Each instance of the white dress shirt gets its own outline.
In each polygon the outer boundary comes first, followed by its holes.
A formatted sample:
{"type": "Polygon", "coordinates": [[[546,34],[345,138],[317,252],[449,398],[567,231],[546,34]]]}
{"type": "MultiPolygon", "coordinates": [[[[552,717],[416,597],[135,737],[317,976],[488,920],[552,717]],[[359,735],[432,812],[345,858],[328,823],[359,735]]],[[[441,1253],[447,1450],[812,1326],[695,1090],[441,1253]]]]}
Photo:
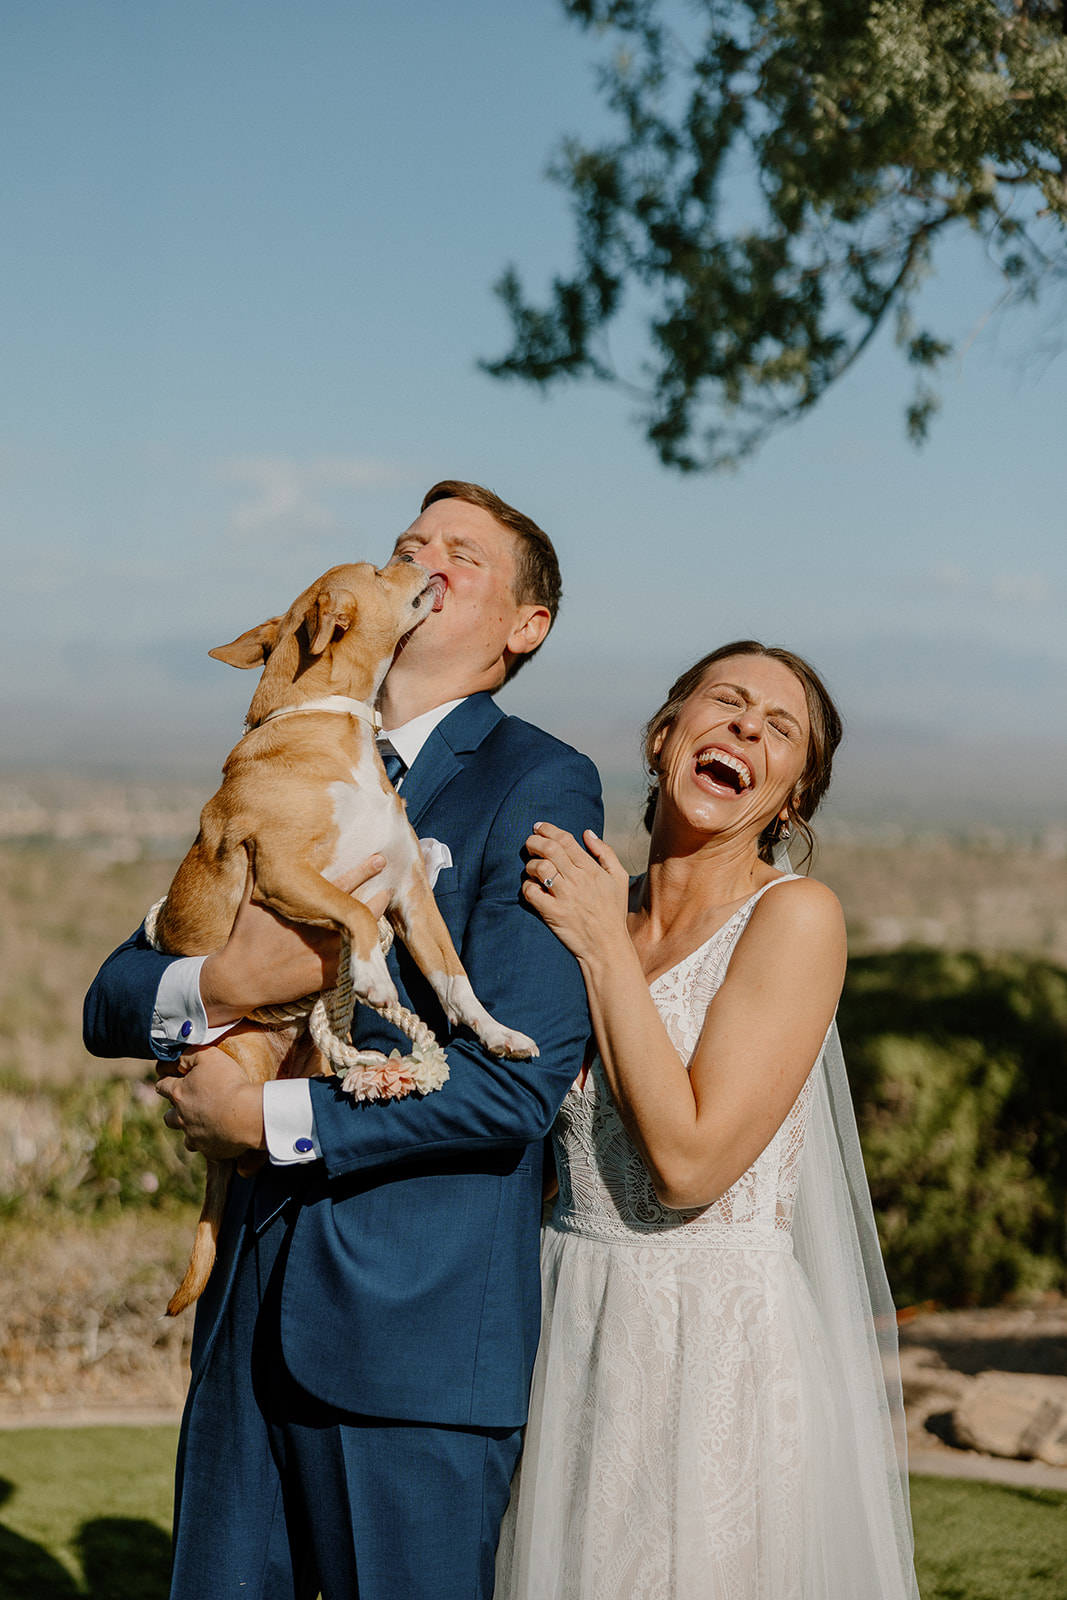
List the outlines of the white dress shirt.
{"type": "MultiPolygon", "coordinates": [[[[204,956],[177,959],[167,967],[160,982],[154,1006],[151,1033],[152,1041],[173,1051],[213,1043],[226,1034],[230,1026],[210,1028],[198,986],[204,956]]],[[[266,1144],[273,1164],[294,1164],[316,1159],[321,1154],[315,1133],[311,1098],[307,1080],[296,1079],[264,1083],[263,1103],[266,1144]]],[[[388,740],[409,769],[432,732],[466,697],[445,703],[380,736],[388,740]]],[[[430,839],[423,844],[432,884],[441,869],[452,864],[448,847],[430,839]]],[[[402,788],[403,775],[395,785],[402,788]]]]}

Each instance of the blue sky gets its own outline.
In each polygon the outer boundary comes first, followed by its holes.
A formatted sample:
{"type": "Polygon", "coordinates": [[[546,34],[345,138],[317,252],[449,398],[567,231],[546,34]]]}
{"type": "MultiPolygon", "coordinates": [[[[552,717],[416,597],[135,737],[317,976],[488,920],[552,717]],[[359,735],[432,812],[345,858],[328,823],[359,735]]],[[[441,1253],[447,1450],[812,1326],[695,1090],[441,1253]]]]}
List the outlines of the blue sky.
{"type": "Polygon", "coordinates": [[[969,346],[945,375],[943,411],[923,452],[903,442],[902,412],[909,380],[887,339],[817,411],[733,475],[680,479],[657,465],[622,396],[585,386],[542,397],[488,380],[474,364],[505,349],[508,329],[490,285],[513,259],[535,293],[572,261],[566,199],[542,174],[559,136],[606,126],[592,87],[593,43],[566,22],[555,0],[416,0],[390,7],[325,1],[7,0],[0,29],[0,500],[6,604],[0,658],[6,689],[2,765],[213,771],[239,729],[252,682],[207,659],[206,651],[279,609],[337,559],[383,556],[433,480],[452,475],[486,482],[549,529],[564,561],[566,604],[553,640],[505,701],[588,748],[606,769],[635,769],[636,729],[678,668],[723,639],[753,634],[806,651],[831,679],[851,725],[836,802],[843,811],[1037,823],[1063,816],[1066,566],[1063,474],[1067,360],[1053,358],[1063,299],[980,324],[1000,290],[968,239],[948,248],[926,294],[931,323],[969,346]]]}

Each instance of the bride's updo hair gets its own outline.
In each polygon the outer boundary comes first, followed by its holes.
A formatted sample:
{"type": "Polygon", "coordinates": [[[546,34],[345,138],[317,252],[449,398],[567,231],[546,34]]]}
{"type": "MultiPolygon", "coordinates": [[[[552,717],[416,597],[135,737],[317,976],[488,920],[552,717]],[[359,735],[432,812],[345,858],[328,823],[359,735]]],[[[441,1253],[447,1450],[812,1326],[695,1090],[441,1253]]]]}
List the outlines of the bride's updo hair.
{"type": "Polygon", "coordinates": [[[805,861],[810,860],[814,846],[814,836],[808,824],[830,785],[833,757],[842,737],[843,722],[830,694],[814,669],[803,658],[782,647],[767,647],[751,639],[726,644],[702,658],[676,680],[663,704],[644,727],[644,758],[652,778],[644,816],[644,826],[651,833],[659,792],[655,741],[677,717],[686,701],[698,690],[709,670],[721,660],[738,656],[762,656],[779,661],[790,670],[804,687],[810,726],[807,760],[802,774],[787,802],[787,823],[775,818],[765,829],[759,840],[759,858],[773,864],[774,846],[790,828],[801,835],[806,845],[805,861]]]}

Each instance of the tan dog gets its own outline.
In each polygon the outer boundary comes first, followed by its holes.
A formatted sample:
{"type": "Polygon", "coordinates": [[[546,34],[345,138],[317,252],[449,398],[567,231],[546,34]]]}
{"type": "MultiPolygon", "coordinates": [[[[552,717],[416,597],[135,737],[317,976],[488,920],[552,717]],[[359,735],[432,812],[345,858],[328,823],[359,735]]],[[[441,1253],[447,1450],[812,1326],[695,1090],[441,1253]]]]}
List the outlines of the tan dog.
{"type": "MultiPolygon", "coordinates": [[[[379,1010],[398,998],[379,944],[377,922],[367,906],[332,882],[376,850],[386,856],[386,868],[357,892],[367,900],[382,889],[392,896],[386,915],[434,989],[450,1023],[467,1025],[494,1054],[516,1057],[537,1055],[534,1041],[497,1023],[477,1000],[432,895],[418,841],[387,778],[376,747],[371,706],[401,638],[431,612],[438,594],[425,569],[408,561],[377,570],[369,562],[334,567],[301,595],[283,617],[274,618],[209,654],[236,667],[266,666],[249,711],[247,732],[226,760],[223,785],[202,810],[199,835],[179,868],[155,925],[155,943],[169,953],[200,956],[226,943],[251,872],[253,899],[292,921],[340,929],[350,941],[353,986],[358,996],[379,1010]]],[[[256,1084],[278,1076],[307,1076],[330,1069],[297,1022],[270,1031],[243,1025],[219,1043],[256,1084]]],[[[209,1161],[207,1190],[189,1269],[166,1309],[174,1316],[200,1295],[210,1273],[233,1163],[209,1161]]]]}

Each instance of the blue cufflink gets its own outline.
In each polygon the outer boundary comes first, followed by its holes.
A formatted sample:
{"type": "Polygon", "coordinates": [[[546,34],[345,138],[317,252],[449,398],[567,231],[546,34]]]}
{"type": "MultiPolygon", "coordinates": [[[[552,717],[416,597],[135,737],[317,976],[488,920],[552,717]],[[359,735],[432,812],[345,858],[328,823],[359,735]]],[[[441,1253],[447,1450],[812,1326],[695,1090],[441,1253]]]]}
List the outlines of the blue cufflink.
{"type": "Polygon", "coordinates": [[[180,1035],[183,1039],[187,1039],[191,1035],[192,1029],[192,1021],[187,1019],[182,1024],[180,1028],[180,1035]]]}
{"type": "Polygon", "coordinates": [[[301,1137],[296,1140],[294,1144],[294,1150],[302,1155],[313,1151],[314,1146],[312,1139],[305,1137],[301,1137]]]}

